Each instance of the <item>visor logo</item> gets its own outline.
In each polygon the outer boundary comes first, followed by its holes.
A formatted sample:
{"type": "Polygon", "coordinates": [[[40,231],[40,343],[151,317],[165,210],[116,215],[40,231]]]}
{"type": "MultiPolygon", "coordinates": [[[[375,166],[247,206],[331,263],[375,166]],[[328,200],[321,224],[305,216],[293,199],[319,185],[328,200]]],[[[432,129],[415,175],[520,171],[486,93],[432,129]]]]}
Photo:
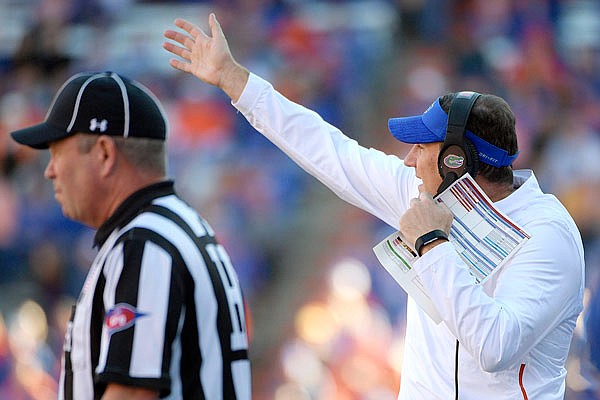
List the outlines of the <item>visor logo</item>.
{"type": "Polygon", "coordinates": [[[446,165],[449,169],[450,168],[454,169],[462,167],[464,163],[464,158],[454,154],[450,154],[445,157],[443,161],[445,166],[446,165]]]}

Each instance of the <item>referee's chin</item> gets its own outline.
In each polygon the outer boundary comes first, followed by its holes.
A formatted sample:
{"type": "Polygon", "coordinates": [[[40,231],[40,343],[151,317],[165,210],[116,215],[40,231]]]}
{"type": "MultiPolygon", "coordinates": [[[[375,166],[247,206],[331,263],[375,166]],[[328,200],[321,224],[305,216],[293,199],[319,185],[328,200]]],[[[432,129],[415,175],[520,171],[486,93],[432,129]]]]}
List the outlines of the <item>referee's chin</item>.
{"type": "Polygon", "coordinates": [[[58,203],[61,207],[61,209],[63,216],[70,220],[76,221],[82,223],[86,225],[88,225],[80,216],[78,217],[75,212],[74,212],[68,208],[63,204],[59,201],[57,200],[58,203]]]}
{"type": "Polygon", "coordinates": [[[79,215],[74,212],[70,212],[62,205],[62,213],[67,219],[78,222],[92,229],[96,230],[102,225],[104,221],[97,218],[95,218],[91,215],[83,216],[85,215],[79,215]]]}
{"type": "Polygon", "coordinates": [[[78,221],[77,220],[74,215],[73,215],[66,209],[64,205],[60,204],[61,205],[61,209],[63,216],[67,218],[67,219],[74,220],[78,221]]]}

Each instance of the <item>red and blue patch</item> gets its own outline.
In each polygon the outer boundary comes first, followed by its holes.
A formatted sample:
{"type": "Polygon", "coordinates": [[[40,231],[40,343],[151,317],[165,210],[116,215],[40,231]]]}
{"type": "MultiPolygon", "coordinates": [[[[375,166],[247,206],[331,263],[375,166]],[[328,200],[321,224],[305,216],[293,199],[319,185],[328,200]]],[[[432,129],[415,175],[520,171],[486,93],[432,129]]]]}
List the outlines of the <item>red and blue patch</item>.
{"type": "Polygon", "coordinates": [[[126,303],[118,303],[106,313],[104,324],[109,335],[127,329],[135,324],[135,320],[148,314],[139,312],[132,306],[126,303]]]}

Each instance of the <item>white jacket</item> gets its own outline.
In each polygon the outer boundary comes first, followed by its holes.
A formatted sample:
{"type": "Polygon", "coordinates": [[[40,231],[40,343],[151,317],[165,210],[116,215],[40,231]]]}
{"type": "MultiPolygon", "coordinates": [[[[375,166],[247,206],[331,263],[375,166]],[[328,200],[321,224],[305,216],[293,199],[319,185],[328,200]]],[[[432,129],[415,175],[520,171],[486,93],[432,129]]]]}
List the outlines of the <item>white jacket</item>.
{"type": "MultiPolygon", "coordinates": [[[[439,245],[424,255],[414,266],[443,319],[438,326],[409,298],[404,355],[399,399],[452,399],[455,395],[455,367],[456,339],[460,342],[458,366],[458,390],[460,400],[503,399],[563,399],[565,389],[565,364],[576,320],[583,308],[584,268],[583,246],[578,229],[566,210],[554,196],[542,192],[531,170],[515,171],[516,191],[494,205],[532,236],[511,260],[481,285],[475,285],[467,267],[450,243],[439,245]]],[[[413,168],[406,167],[399,157],[363,147],[326,122],[316,113],[290,101],[274,90],[269,83],[252,74],[243,93],[234,105],[254,127],[293,159],[300,166],[327,186],[345,201],[363,209],[396,228],[411,199],[417,196],[419,182],[413,168]]]]}

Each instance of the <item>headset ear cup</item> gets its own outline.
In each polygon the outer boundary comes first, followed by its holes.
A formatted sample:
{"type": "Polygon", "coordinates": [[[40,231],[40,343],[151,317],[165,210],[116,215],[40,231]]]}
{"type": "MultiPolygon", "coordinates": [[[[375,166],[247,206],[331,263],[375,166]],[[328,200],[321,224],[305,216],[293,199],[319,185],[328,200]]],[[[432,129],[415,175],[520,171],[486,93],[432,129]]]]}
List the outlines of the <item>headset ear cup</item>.
{"type": "Polygon", "coordinates": [[[469,118],[471,110],[477,100],[481,95],[475,92],[458,92],[452,101],[448,111],[448,121],[446,127],[446,135],[438,159],[438,171],[442,179],[437,191],[438,195],[456,180],[468,172],[474,177],[477,174],[479,161],[478,153],[474,145],[470,141],[465,138],[466,128],[469,118]]]}
{"type": "Polygon", "coordinates": [[[457,145],[452,145],[442,148],[438,158],[438,171],[441,177],[444,179],[449,175],[453,175],[457,179],[469,171],[470,154],[466,154],[465,148],[457,145]]]}

